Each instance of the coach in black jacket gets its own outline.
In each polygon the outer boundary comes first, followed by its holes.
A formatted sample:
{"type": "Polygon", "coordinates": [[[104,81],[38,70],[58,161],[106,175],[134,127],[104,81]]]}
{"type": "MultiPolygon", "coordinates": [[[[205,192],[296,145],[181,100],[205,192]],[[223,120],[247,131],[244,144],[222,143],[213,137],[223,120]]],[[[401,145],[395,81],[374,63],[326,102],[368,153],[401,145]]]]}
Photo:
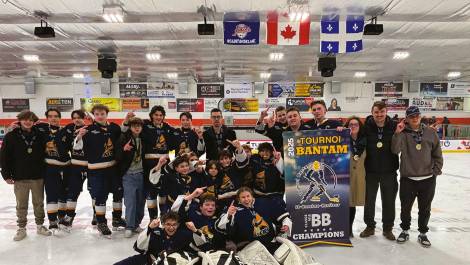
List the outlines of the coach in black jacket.
{"type": "Polygon", "coordinates": [[[397,174],[397,170],[399,166],[397,155],[392,153],[391,148],[391,141],[397,125],[398,124],[387,115],[387,111],[385,103],[381,101],[376,101],[372,107],[372,115],[366,118],[365,124],[366,148],[367,155],[365,160],[366,180],[366,198],[364,209],[364,221],[368,227],[359,235],[362,237],[367,237],[375,234],[375,206],[378,189],[380,185],[382,208],[383,235],[390,240],[396,240],[392,232],[395,216],[395,202],[398,189],[397,174]]]}
{"type": "Polygon", "coordinates": [[[206,159],[211,160],[219,160],[219,152],[224,149],[228,149],[230,152],[234,153],[234,148],[227,140],[233,141],[237,139],[235,131],[223,125],[222,120],[223,118],[221,110],[217,108],[211,109],[210,117],[212,122],[212,126],[206,130],[203,134],[203,138],[205,143],[206,159]]]}

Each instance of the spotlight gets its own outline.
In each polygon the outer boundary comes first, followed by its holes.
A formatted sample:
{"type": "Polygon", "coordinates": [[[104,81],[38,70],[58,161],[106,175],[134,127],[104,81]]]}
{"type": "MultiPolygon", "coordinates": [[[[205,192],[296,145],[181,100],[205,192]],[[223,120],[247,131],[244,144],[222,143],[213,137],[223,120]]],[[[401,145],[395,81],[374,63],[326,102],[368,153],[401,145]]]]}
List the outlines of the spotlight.
{"type": "Polygon", "coordinates": [[[336,69],[336,58],[334,57],[323,57],[318,59],[318,71],[320,71],[322,77],[332,77],[335,69],[336,69]]]}
{"type": "Polygon", "coordinates": [[[451,72],[449,72],[447,76],[449,78],[456,78],[461,76],[461,72],[453,71],[451,72]]]}
{"type": "Polygon", "coordinates": [[[73,78],[78,79],[83,79],[84,78],[84,74],[82,73],[74,73],[73,76],[73,78]]]}
{"type": "Polygon", "coordinates": [[[45,20],[41,19],[40,23],[41,23],[40,27],[35,27],[34,31],[34,35],[40,38],[55,38],[55,32],[53,28],[48,26],[47,22],[45,20]],[[43,27],[43,23],[45,24],[43,27]]]}
{"type": "Polygon", "coordinates": [[[408,58],[410,54],[408,53],[410,52],[404,51],[398,51],[394,52],[394,54],[393,59],[396,60],[402,60],[408,58]]]}
{"type": "Polygon", "coordinates": [[[124,19],[124,11],[121,5],[107,5],[103,6],[103,12],[102,16],[105,21],[109,23],[122,23],[124,19]]]}
{"type": "Polygon", "coordinates": [[[162,58],[161,57],[160,53],[147,53],[146,56],[147,60],[152,61],[158,61],[162,58]]]}
{"type": "Polygon", "coordinates": [[[39,58],[38,55],[23,55],[23,59],[28,62],[39,62],[39,58]]]}
{"type": "Polygon", "coordinates": [[[380,35],[383,31],[383,24],[377,24],[377,17],[373,17],[370,24],[365,25],[363,33],[363,35],[380,35]]]}
{"type": "Polygon", "coordinates": [[[357,78],[362,78],[366,77],[366,72],[355,72],[354,77],[357,78]]]}
{"type": "Polygon", "coordinates": [[[267,72],[264,72],[260,73],[260,78],[263,79],[269,79],[271,77],[271,73],[267,72]]]}
{"type": "Polygon", "coordinates": [[[167,73],[167,77],[170,79],[177,79],[178,77],[178,73],[167,73]]]}
{"type": "Polygon", "coordinates": [[[271,61],[279,61],[283,59],[284,55],[283,53],[270,53],[269,57],[271,61]]]}

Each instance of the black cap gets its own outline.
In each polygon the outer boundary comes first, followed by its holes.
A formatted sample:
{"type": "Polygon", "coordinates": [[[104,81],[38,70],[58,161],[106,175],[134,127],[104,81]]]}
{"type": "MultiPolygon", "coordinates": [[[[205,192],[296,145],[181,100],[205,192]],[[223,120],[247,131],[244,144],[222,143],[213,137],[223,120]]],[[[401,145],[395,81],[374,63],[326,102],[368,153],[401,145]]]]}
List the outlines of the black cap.
{"type": "Polygon", "coordinates": [[[414,115],[420,115],[421,113],[418,107],[416,106],[411,106],[407,108],[406,113],[406,117],[408,117],[414,115]]]}

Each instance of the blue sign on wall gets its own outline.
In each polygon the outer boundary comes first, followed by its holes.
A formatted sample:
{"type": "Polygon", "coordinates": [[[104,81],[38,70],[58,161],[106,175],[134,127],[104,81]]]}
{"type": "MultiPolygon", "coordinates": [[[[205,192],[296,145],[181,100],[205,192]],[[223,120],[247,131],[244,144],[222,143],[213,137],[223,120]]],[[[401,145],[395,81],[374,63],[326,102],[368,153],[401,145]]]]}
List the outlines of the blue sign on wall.
{"type": "Polygon", "coordinates": [[[259,45],[259,37],[260,21],[258,12],[228,12],[224,14],[224,43],[230,45],[259,45]]]}

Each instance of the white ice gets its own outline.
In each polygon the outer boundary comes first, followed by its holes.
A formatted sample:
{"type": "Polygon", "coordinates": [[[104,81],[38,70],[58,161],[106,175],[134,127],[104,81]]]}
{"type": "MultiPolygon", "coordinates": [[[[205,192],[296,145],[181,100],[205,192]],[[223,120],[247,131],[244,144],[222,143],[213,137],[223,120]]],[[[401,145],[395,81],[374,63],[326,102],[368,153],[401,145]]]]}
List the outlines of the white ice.
{"type": "MultiPolygon", "coordinates": [[[[360,231],[365,228],[362,218],[362,207],[358,208],[354,230],[356,237],[352,239],[354,247],[316,246],[304,249],[324,265],[342,264],[355,265],[378,264],[403,265],[412,264],[439,265],[443,264],[456,265],[470,264],[470,176],[469,172],[470,154],[445,154],[443,175],[439,176],[437,182],[437,189],[433,204],[428,236],[433,246],[428,249],[422,248],[417,242],[417,207],[416,202],[413,211],[412,229],[409,242],[403,245],[388,241],[381,235],[381,218],[380,199],[377,203],[376,216],[377,226],[376,235],[366,239],[358,238],[360,231]]],[[[90,197],[87,191],[82,193],[78,202],[78,211],[73,230],[71,234],[61,233],[55,236],[45,237],[36,235],[31,203],[28,218],[28,236],[20,242],[12,241],[16,228],[15,201],[12,187],[3,182],[0,186],[0,265],[28,265],[63,264],[78,265],[111,264],[128,256],[136,254],[132,248],[135,238],[125,239],[122,232],[114,232],[111,240],[99,237],[97,231],[90,224],[92,214],[90,197]]],[[[398,237],[399,231],[399,201],[397,197],[397,215],[394,232],[398,237]]],[[[148,220],[146,216],[142,225],[146,224],[148,220]]],[[[110,208],[106,217],[110,218],[110,208]]]]}

